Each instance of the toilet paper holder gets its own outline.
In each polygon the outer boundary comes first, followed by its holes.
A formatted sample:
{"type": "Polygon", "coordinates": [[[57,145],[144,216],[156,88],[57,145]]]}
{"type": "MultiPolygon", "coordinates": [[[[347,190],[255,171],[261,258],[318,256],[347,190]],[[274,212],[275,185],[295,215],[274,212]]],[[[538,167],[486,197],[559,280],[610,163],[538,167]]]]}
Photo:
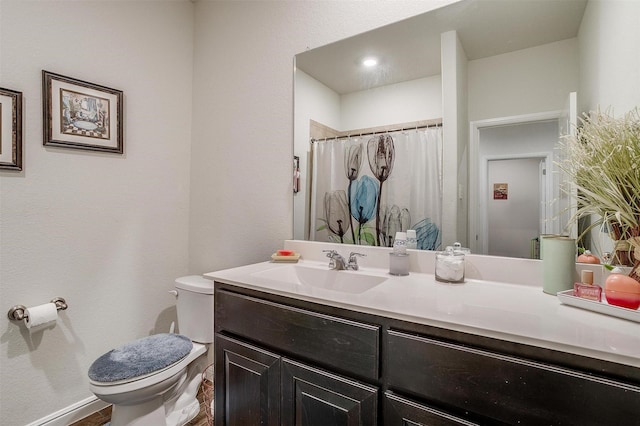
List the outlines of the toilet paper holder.
{"type": "MultiPolygon", "coordinates": [[[[14,305],[8,312],[8,318],[13,321],[20,321],[28,317],[26,313],[27,307],[23,305],[14,305]]],[[[50,301],[50,302],[55,304],[58,311],[62,310],[66,310],[68,306],[64,298],[60,297],[56,297],[50,301]]]]}

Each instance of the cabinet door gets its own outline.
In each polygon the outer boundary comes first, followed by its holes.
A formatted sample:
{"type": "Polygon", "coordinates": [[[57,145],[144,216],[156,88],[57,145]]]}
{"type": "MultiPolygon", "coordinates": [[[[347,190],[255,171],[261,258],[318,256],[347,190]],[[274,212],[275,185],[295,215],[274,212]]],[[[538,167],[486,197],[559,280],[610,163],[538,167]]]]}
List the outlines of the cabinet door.
{"type": "Polygon", "coordinates": [[[216,360],[215,369],[215,416],[216,426],[226,425],[230,426],[263,425],[279,426],[280,422],[280,369],[281,361],[279,356],[259,348],[231,338],[217,334],[215,341],[216,360]]]}
{"type": "Polygon", "coordinates": [[[282,366],[282,425],[311,426],[327,426],[350,425],[373,426],[377,424],[377,389],[351,380],[309,367],[287,359],[283,359],[282,366]]]}
{"type": "Polygon", "coordinates": [[[476,423],[472,423],[448,414],[414,402],[396,395],[389,391],[385,393],[384,402],[384,424],[387,426],[477,426],[476,423]]]}

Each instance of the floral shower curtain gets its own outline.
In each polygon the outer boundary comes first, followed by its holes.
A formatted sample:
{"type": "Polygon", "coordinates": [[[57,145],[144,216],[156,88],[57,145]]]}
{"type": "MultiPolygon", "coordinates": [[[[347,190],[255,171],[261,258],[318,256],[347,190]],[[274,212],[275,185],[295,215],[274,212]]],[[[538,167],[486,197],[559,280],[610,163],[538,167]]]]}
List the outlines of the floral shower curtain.
{"type": "Polygon", "coordinates": [[[419,249],[435,250],[441,246],[442,161],[442,127],[430,127],[375,135],[335,139],[313,143],[313,171],[311,195],[311,240],[391,247],[397,231],[416,230],[419,249]]]}

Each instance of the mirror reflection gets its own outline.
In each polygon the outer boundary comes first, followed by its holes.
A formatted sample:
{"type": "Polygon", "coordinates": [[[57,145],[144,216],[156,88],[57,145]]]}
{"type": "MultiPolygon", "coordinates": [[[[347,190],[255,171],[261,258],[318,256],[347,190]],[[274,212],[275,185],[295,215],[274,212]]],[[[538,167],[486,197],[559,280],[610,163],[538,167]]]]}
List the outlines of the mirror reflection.
{"type": "Polygon", "coordinates": [[[600,101],[592,97],[579,108],[581,86],[591,95],[588,66],[596,62],[604,68],[590,42],[625,11],[607,12],[616,3],[584,0],[560,1],[523,0],[516,2],[485,0],[463,0],[410,19],[296,55],[294,156],[298,157],[299,177],[298,192],[294,194],[294,238],[390,246],[396,230],[423,229],[421,248],[435,249],[458,241],[475,253],[535,258],[535,238],[541,234],[568,232],[569,203],[560,190],[563,180],[552,164],[558,155],[554,148],[559,136],[575,129],[578,112],[591,110],[600,101]],[[362,61],[376,59],[375,66],[366,67],[362,61]]]}

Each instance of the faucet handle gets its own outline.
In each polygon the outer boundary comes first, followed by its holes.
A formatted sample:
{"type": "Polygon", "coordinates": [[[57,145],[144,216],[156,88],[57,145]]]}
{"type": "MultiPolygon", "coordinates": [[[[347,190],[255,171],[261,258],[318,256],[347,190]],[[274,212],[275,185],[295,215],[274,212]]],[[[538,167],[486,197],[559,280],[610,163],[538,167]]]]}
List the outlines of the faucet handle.
{"type": "Polygon", "coordinates": [[[358,266],[357,259],[358,256],[362,257],[366,257],[366,255],[361,253],[355,252],[351,252],[349,256],[348,264],[350,268],[354,270],[358,270],[358,266]]]}
{"type": "Polygon", "coordinates": [[[349,256],[349,260],[351,261],[352,260],[356,261],[357,256],[364,257],[366,257],[366,255],[361,253],[355,252],[351,252],[349,256]]]}
{"type": "Polygon", "coordinates": [[[324,250],[321,252],[326,253],[326,257],[330,259],[329,266],[330,269],[335,269],[336,267],[335,256],[338,255],[337,251],[335,250],[324,250]]]}
{"type": "Polygon", "coordinates": [[[337,253],[337,251],[335,250],[322,250],[323,253],[327,253],[326,256],[328,258],[333,258],[337,253]]]}

